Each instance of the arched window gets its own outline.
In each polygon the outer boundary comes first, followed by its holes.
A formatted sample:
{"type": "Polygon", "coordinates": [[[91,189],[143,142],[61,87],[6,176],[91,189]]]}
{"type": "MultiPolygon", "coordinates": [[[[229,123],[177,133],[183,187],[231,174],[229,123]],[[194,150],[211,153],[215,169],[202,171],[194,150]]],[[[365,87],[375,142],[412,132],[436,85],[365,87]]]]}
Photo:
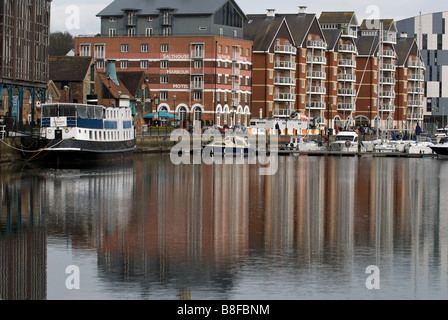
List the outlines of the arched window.
{"type": "Polygon", "coordinates": [[[196,107],[194,110],[194,121],[201,121],[202,119],[202,109],[200,107],[196,107]]]}
{"type": "Polygon", "coordinates": [[[183,121],[187,120],[187,109],[183,106],[179,108],[179,117],[181,121],[183,121]]]}

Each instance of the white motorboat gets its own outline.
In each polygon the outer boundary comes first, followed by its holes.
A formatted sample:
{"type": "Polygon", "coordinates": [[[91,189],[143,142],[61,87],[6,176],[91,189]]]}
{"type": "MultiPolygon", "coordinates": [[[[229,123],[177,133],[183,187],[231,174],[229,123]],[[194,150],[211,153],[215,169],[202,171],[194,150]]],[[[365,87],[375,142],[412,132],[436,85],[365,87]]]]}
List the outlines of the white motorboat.
{"type": "Polygon", "coordinates": [[[414,141],[410,143],[405,147],[405,152],[409,154],[432,154],[434,153],[432,147],[436,145],[432,142],[426,141],[421,142],[417,141],[414,141]]]}
{"type": "Polygon", "coordinates": [[[287,150],[309,151],[319,151],[326,150],[326,149],[322,144],[317,142],[318,141],[311,140],[313,141],[306,141],[304,137],[291,137],[291,141],[285,146],[287,150]]]}
{"type": "Polygon", "coordinates": [[[214,141],[204,147],[204,153],[213,155],[214,156],[219,155],[248,156],[252,151],[254,155],[256,151],[247,138],[248,137],[236,135],[232,135],[230,136],[226,136],[223,141],[221,140],[214,141]]]}
{"type": "Polygon", "coordinates": [[[334,142],[330,144],[330,151],[345,152],[358,152],[359,142],[359,138],[357,133],[355,132],[343,131],[339,133],[338,134],[334,142]]]}

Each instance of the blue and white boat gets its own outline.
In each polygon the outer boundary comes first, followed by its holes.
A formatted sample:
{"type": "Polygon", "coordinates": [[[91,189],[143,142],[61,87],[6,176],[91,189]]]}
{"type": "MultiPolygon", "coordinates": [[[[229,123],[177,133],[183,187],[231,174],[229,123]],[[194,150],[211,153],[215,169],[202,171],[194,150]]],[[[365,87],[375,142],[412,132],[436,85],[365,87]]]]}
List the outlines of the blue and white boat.
{"type": "Polygon", "coordinates": [[[228,136],[225,136],[224,140],[214,141],[204,147],[204,152],[211,155],[216,156],[220,155],[231,156],[247,156],[252,155],[256,153],[256,149],[251,145],[247,138],[248,137],[237,135],[232,135],[228,136]]]}
{"type": "Polygon", "coordinates": [[[66,163],[79,163],[98,160],[110,160],[121,159],[131,156],[136,149],[135,132],[129,100],[123,99],[118,107],[107,107],[94,104],[83,104],[51,103],[42,105],[42,115],[40,132],[37,144],[37,149],[31,160],[55,161],[59,164],[66,163]]]}

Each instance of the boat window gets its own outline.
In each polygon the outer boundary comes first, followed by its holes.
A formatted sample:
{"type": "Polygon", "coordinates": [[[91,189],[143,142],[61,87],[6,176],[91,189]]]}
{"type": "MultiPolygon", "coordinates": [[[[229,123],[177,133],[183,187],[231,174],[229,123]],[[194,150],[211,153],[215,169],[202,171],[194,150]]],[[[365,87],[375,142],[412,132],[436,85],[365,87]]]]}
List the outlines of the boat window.
{"type": "Polygon", "coordinates": [[[87,106],[83,106],[79,105],[77,107],[77,114],[79,118],[83,119],[87,119],[88,117],[87,106]]]}
{"type": "Polygon", "coordinates": [[[59,116],[62,117],[72,117],[76,116],[76,108],[74,105],[62,104],[60,105],[59,106],[59,116]]]}
{"type": "Polygon", "coordinates": [[[58,115],[58,109],[57,105],[45,105],[42,109],[42,117],[46,117],[44,118],[51,117],[57,117],[58,115]]]}
{"type": "Polygon", "coordinates": [[[354,137],[352,136],[337,136],[335,140],[336,141],[353,141],[354,137]]]}

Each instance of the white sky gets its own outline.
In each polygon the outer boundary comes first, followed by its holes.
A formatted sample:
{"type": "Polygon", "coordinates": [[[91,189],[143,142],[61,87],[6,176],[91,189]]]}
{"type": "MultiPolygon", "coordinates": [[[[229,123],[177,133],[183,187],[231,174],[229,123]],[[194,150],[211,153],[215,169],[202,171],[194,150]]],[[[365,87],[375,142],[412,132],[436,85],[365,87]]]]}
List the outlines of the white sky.
{"type": "MultiPolygon", "coordinates": [[[[311,13],[315,13],[319,16],[322,11],[355,11],[360,22],[366,18],[391,18],[398,20],[419,15],[420,11],[423,14],[444,11],[448,11],[448,1],[444,0],[379,0],[375,1],[371,0],[322,0],[318,1],[304,0],[299,1],[287,0],[283,0],[276,3],[271,0],[235,0],[246,14],[265,13],[267,8],[275,9],[279,13],[294,13],[298,11],[298,6],[303,5],[308,7],[307,11],[311,13]]],[[[80,0],[75,2],[72,0],[54,0],[52,4],[51,31],[68,31],[74,35],[85,34],[96,34],[100,32],[100,19],[95,15],[113,1],[111,0],[80,0]]]]}

